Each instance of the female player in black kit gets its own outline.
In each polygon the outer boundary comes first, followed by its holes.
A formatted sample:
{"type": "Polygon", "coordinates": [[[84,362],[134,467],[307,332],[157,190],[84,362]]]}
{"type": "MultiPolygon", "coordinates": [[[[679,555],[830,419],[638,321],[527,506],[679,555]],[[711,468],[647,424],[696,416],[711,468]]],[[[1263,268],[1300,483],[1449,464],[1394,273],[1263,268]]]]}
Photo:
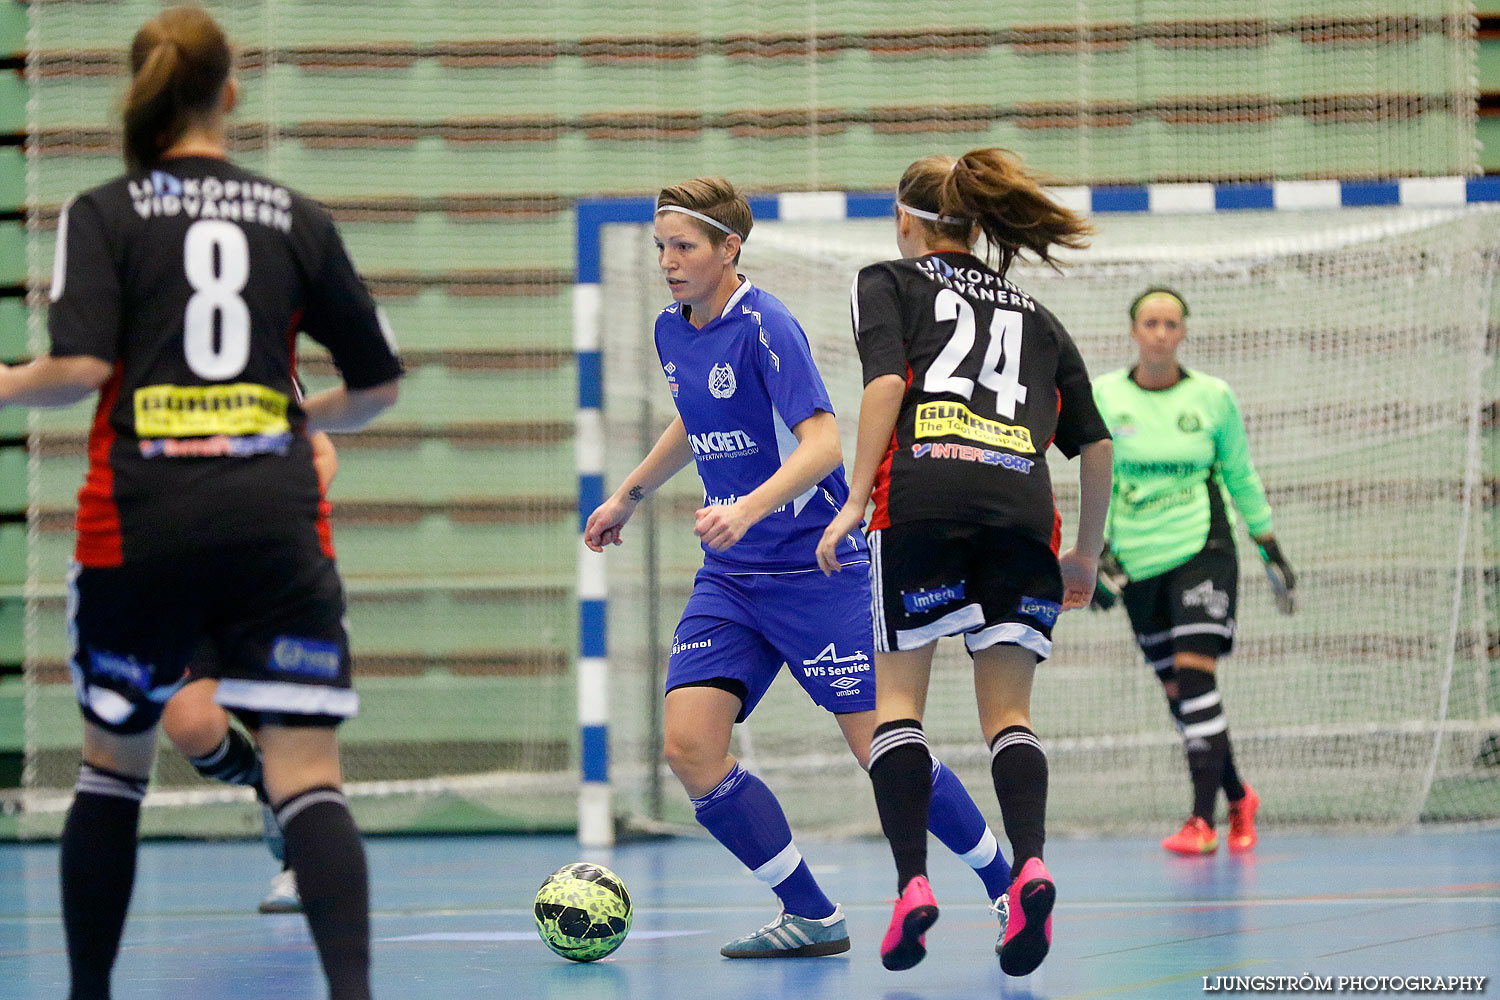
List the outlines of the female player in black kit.
{"type": "Polygon", "coordinates": [[[328,213],[298,194],[227,162],[224,120],[238,99],[227,39],[199,8],[168,9],[141,27],[129,49],[132,80],[124,111],[126,174],[74,198],[61,214],[51,290],[49,354],[23,367],[0,368],[0,405],[65,406],[100,392],[77,519],[78,542],[69,581],[70,666],[85,725],[83,763],[61,842],[62,900],[74,1000],[107,999],[134,876],[139,810],[152,763],[158,719],[201,640],[213,644],[218,672],[217,700],[255,730],[264,759],[264,779],[334,1000],[369,998],[368,876],[361,840],[341,791],[335,725],[356,712],[341,591],[307,434],[358,428],[396,400],[401,366],[328,213]],[[300,330],[329,348],[345,383],[298,401],[294,387],[294,335],[300,330]]]}
{"type": "Polygon", "coordinates": [[[897,188],[897,237],[904,259],[869,265],[858,274],[853,291],[854,327],[865,380],[850,497],[817,548],[824,572],[838,571],[830,547],[858,524],[871,497],[876,502],[869,533],[876,647],[877,724],[869,768],[881,822],[896,861],[899,897],[880,953],[887,969],[908,969],[925,955],[925,933],[939,915],[926,875],[925,818],[930,791],[929,752],[921,723],[936,639],[962,633],[973,660],[981,729],[991,751],[991,772],[1013,853],[1013,884],[995,904],[1007,924],[997,947],[1003,972],[1017,977],[1034,971],[1050,948],[1050,916],[1056,889],[1042,860],[1047,774],[1046,756],[1030,724],[1030,692],[1036,663],[1050,654],[1052,626],[1061,611],[1087,605],[1094,585],[1111,482],[1111,442],[1093,402],[1088,373],[1069,335],[1046,309],[1004,279],[1009,266],[1023,250],[1050,264],[1052,246],[1082,247],[1089,229],[1081,219],[1049,200],[1015,157],[1001,149],[979,149],[958,158],[931,155],[910,165],[897,188]],[[1044,453],[1050,443],[1080,460],[1081,510],[1075,545],[1059,556],[1060,528],[1044,453]],[[981,231],[1000,258],[992,269],[971,251],[981,231]]]}

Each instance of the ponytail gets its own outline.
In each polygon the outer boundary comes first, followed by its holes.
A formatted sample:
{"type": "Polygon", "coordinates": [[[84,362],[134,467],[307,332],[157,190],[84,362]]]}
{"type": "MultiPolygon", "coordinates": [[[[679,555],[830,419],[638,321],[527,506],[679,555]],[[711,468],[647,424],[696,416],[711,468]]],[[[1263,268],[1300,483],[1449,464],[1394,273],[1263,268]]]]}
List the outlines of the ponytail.
{"type": "Polygon", "coordinates": [[[978,226],[999,256],[997,271],[1003,276],[1020,253],[1028,252],[1046,264],[1058,268],[1050,252],[1054,246],[1083,249],[1093,230],[1084,219],[1047,197],[1038,178],[1027,170],[1015,154],[999,148],[974,149],[956,160],[946,156],[928,156],[910,165],[898,189],[899,202],[936,214],[937,221],[924,221],[937,235],[971,245],[974,226],[978,226]]]}
{"type": "Polygon", "coordinates": [[[129,169],[151,167],[195,121],[214,115],[233,61],[226,36],[210,16],[197,7],[173,7],[147,22],[135,35],[130,50],[132,78],[123,111],[123,155],[129,169]]]}

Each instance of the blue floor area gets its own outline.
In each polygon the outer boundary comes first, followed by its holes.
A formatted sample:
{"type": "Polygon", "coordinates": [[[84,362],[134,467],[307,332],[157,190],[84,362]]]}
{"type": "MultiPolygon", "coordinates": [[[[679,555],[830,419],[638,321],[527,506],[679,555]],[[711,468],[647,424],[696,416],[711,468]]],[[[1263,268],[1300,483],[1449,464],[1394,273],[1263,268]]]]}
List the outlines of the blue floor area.
{"type": "MultiPolygon", "coordinates": [[[[884,841],[803,841],[802,850],[831,897],[845,906],[855,947],[848,955],[806,960],[732,961],[718,957],[719,946],[775,916],[775,899],[712,840],[674,839],[629,844],[590,858],[614,867],[630,888],[637,909],[631,936],[612,958],[581,966],[554,956],[535,936],[530,909],[535,890],[550,870],[583,856],[571,838],[505,837],[379,839],[370,841],[376,995],[384,999],[485,997],[608,1000],[877,998],[891,1000],[1146,998],[1205,996],[1219,976],[1500,976],[1500,830],[1396,835],[1281,835],[1269,830],[1254,855],[1177,859],[1146,839],[1055,840],[1047,856],[1059,889],[1052,954],[1034,975],[1014,980],[1001,975],[993,949],[997,929],[976,876],[933,841],[931,877],[943,914],[928,938],[929,958],[907,973],[886,973],[876,954],[894,892],[894,873],[884,841]]],[[[315,954],[300,916],[259,916],[253,910],[275,869],[259,843],[151,843],[142,847],[133,906],[115,976],[115,998],[317,998],[325,995],[315,954]]],[[[0,998],[64,998],[67,986],[54,845],[0,845],[0,998]]]]}

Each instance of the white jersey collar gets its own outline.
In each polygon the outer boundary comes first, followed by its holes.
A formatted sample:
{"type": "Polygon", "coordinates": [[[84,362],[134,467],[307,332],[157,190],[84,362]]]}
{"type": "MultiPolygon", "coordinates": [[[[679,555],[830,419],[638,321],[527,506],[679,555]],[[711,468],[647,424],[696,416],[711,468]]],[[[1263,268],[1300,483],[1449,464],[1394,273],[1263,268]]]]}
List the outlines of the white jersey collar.
{"type": "Polygon", "coordinates": [[[730,297],[721,313],[719,318],[723,318],[729,315],[731,310],[748,292],[752,288],[752,284],[749,279],[741,276],[741,284],[730,297]]]}
{"type": "MultiPolygon", "coordinates": [[[[752,287],[751,281],[740,274],[741,283],[727,301],[719,316],[715,320],[728,317],[731,310],[748,292],[752,287]]],[[[678,314],[685,322],[692,323],[691,318],[684,309],[678,308],[678,314]]]]}

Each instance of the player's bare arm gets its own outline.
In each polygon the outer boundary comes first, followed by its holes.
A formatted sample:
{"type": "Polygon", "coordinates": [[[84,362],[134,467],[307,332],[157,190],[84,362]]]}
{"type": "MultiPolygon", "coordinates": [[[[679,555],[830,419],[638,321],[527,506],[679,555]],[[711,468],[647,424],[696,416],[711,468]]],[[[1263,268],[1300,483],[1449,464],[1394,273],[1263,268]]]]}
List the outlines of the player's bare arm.
{"type": "Polygon", "coordinates": [[[341,385],[309,396],[303,403],[309,432],[325,431],[330,432],[353,431],[364,426],[395,403],[399,395],[399,381],[394,379],[375,386],[359,389],[351,389],[341,385]]]}
{"type": "Polygon", "coordinates": [[[605,545],[622,543],[621,532],[640,501],[653,492],[694,459],[682,419],[679,415],[668,426],[645,458],[622,482],[618,489],[591,513],[586,523],[584,535],[585,544],[591,551],[602,552],[605,545]]]}
{"type": "Polygon", "coordinates": [[[57,357],[48,355],[19,366],[0,365],[0,406],[63,407],[79,402],[93,394],[109,377],[114,367],[110,363],[99,358],[83,355],[57,357]]]}
{"type": "Polygon", "coordinates": [[[1112,483],[1113,447],[1111,439],[1106,438],[1084,445],[1080,450],[1080,517],[1074,547],[1060,555],[1059,560],[1064,586],[1063,609],[1069,610],[1088,606],[1097,580],[1099,554],[1102,550],[1104,527],[1109,505],[1112,483]]]}
{"type": "Polygon", "coordinates": [[[779,469],[760,486],[731,504],[709,506],[696,511],[694,533],[713,550],[723,551],[739,541],[748,529],[767,515],[808,490],[838,468],[842,461],[842,451],[834,414],[819,410],[790,429],[799,443],[779,469]]]}
{"type": "Polygon", "coordinates": [[[906,381],[898,375],[882,375],[872,380],[866,387],[862,396],[854,466],[849,485],[849,498],[826,530],[816,549],[819,566],[826,575],[841,570],[836,551],[840,540],[857,528],[865,513],[874,484],[875,477],[894,429],[906,388],[906,381]]]}

